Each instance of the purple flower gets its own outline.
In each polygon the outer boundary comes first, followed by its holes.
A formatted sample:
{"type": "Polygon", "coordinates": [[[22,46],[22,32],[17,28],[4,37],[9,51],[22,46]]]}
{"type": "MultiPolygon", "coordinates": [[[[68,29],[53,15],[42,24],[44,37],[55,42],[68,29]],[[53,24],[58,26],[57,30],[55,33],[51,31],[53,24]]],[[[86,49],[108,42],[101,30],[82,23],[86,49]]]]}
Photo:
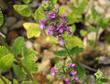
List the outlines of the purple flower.
{"type": "Polygon", "coordinates": [[[63,25],[64,24],[58,24],[57,27],[57,29],[59,33],[63,33],[64,32],[63,25]]]}
{"type": "Polygon", "coordinates": [[[48,33],[49,35],[53,35],[54,33],[54,24],[51,24],[49,28],[48,33]]]}
{"type": "Polygon", "coordinates": [[[67,26],[67,29],[65,30],[70,31],[72,27],[71,26],[67,26]]]}
{"type": "Polygon", "coordinates": [[[60,34],[58,37],[58,40],[60,45],[64,45],[65,43],[63,38],[60,34]]]}
{"type": "Polygon", "coordinates": [[[65,84],[69,84],[70,80],[69,78],[65,78],[64,81],[65,84]]]}
{"type": "Polygon", "coordinates": [[[77,71],[72,71],[69,73],[71,76],[75,76],[77,73],[77,71]]]}
{"type": "Polygon", "coordinates": [[[56,13],[52,12],[50,12],[49,11],[48,16],[50,19],[54,19],[56,17],[56,13]]]}
{"type": "Polygon", "coordinates": [[[51,72],[52,76],[55,76],[57,72],[57,70],[53,67],[52,69],[51,67],[51,72]]]}
{"type": "Polygon", "coordinates": [[[62,19],[64,24],[68,23],[67,22],[66,16],[67,15],[63,14],[61,15],[61,19],[62,19]]]}
{"type": "Polygon", "coordinates": [[[69,64],[69,68],[74,68],[75,66],[75,64],[69,64]]]}
{"type": "Polygon", "coordinates": [[[77,81],[80,79],[76,76],[75,78],[74,76],[74,80],[77,81]]]}
{"type": "Polygon", "coordinates": [[[43,29],[44,29],[47,22],[47,20],[45,18],[44,20],[40,20],[39,22],[40,24],[40,28],[43,29]]]}
{"type": "Polygon", "coordinates": [[[64,24],[68,23],[67,22],[66,17],[63,17],[62,19],[64,24]]]}

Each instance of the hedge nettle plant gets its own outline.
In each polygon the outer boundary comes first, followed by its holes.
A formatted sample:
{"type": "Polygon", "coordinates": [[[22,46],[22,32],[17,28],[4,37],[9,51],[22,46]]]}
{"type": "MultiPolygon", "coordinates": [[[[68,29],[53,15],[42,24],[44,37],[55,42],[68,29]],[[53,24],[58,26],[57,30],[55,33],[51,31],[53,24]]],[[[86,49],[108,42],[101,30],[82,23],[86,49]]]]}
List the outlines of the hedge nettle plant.
{"type": "MultiPolygon", "coordinates": [[[[49,83],[51,83],[51,77],[55,78],[53,79],[63,80],[65,84],[73,84],[80,81],[80,79],[84,79],[85,75],[85,69],[83,68],[90,69],[89,67],[80,63],[75,60],[75,56],[79,56],[77,55],[84,50],[84,47],[83,42],[81,38],[87,36],[87,33],[91,32],[95,32],[98,33],[99,29],[98,27],[106,28],[108,23],[108,19],[106,18],[100,17],[96,10],[93,7],[91,15],[90,14],[89,19],[87,18],[84,19],[82,16],[85,12],[86,7],[88,2],[88,0],[82,0],[77,6],[75,5],[74,7],[73,3],[70,3],[68,7],[71,11],[67,13],[65,12],[66,8],[64,6],[56,7],[55,6],[57,2],[57,0],[46,0],[34,11],[30,6],[31,0],[23,0],[24,4],[15,4],[13,7],[19,14],[25,17],[31,17],[33,18],[35,22],[27,22],[23,24],[23,25],[27,32],[27,37],[29,38],[42,36],[45,37],[45,41],[48,41],[54,44],[59,44],[62,48],[61,50],[55,51],[54,52],[55,56],[56,55],[55,59],[56,61],[55,66],[50,69],[50,76],[49,83]],[[84,23],[86,20],[91,23],[91,18],[96,21],[97,25],[98,24],[96,28],[93,28],[96,26],[92,25],[88,25],[92,28],[88,29],[90,30],[86,29],[78,30],[75,25],[76,23],[80,22],[84,23]],[[73,33],[77,32],[77,30],[80,35],[80,37],[73,33]],[[61,60],[62,56],[64,58],[62,62],[61,60]]],[[[11,48],[7,45],[2,36],[0,36],[0,45],[1,43],[0,50],[0,84],[18,84],[18,82],[15,78],[19,79],[19,83],[24,84],[38,84],[38,82],[34,81],[33,74],[37,72],[37,68],[36,65],[35,60],[34,60],[37,54],[33,49],[29,49],[24,46],[24,39],[23,37],[19,37],[15,39],[11,48]],[[11,67],[12,68],[16,76],[12,83],[5,77],[1,74],[7,72],[10,68],[11,67]]],[[[1,11],[0,12],[0,22],[0,27],[3,22],[3,15],[1,11]]],[[[99,84],[103,83],[102,79],[99,84]]],[[[97,43],[97,38],[94,43],[97,43]]],[[[103,78],[101,75],[100,79],[103,78]]]]}

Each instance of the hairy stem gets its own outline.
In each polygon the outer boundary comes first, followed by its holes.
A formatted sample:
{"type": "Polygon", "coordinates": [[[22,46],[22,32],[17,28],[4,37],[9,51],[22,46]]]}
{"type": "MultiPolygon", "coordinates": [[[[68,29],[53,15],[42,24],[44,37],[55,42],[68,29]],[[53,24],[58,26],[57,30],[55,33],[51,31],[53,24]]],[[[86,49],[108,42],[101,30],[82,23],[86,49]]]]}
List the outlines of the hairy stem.
{"type": "Polygon", "coordinates": [[[64,43],[64,47],[67,52],[69,57],[70,57],[70,58],[73,63],[73,59],[69,52],[69,51],[65,44],[64,43]]]}

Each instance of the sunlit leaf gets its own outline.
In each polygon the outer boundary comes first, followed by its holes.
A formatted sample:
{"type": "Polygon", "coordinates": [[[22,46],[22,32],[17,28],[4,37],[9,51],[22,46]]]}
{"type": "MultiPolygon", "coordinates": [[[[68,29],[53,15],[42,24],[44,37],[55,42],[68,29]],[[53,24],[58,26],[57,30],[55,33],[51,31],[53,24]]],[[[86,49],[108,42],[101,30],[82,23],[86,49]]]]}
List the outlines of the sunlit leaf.
{"type": "Polygon", "coordinates": [[[24,3],[28,4],[33,0],[23,0],[24,3]]]}
{"type": "Polygon", "coordinates": [[[48,42],[53,43],[58,43],[57,38],[52,36],[47,36],[46,39],[48,42]]]}
{"type": "Polygon", "coordinates": [[[17,13],[18,12],[20,15],[28,17],[31,16],[32,12],[28,5],[16,5],[18,4],[14,5],[13,7],[17,13]]]}
{"type": "Polygon", "coordinates": [[[14,59],[14,55],[10,53],[4,56],[0,59],[0,71],[5,72],[8,70],[10,70],[8,69],[12,66],[14,59]]]}
{"type": "Polygon", "coordinates": [[[13,84],[18,84],[18,81],[15,79],[13,79],[13,84]]]}
{"type": "Polygon", "coordinates": [[[40,35],[40,28],[38,24],[34,23],[24,23],[23,25],[27,32],[27,37],[30,38],[35,37],[39,37],[40,35]]]}
{"type": "Polygon", "coordinates": [[[65,12],[65,6],[60,6],[59,10],[59,14],[64,14],[65,12]]]}
{"type": "Polygon", "coordinates": [[[33,16],[35,20],[45,19],[43,18],[45,18],[45,14],[43,9],[44,8],[40,7],[36,9],[33,16]]]}
{"type": "Polygon", "coordinates": [[[55,4],[57,3],[57,0],[52,0],[54,5],[55,4]]]}
{"type": "MultiPolygon", "coordinates": [[[[6,82],[8,84],[12,84],[10,80],[3,76],[3,78],[6,82]]],[[[4,81],[0,79],[0,84],[5,84],[4,81]]]]}

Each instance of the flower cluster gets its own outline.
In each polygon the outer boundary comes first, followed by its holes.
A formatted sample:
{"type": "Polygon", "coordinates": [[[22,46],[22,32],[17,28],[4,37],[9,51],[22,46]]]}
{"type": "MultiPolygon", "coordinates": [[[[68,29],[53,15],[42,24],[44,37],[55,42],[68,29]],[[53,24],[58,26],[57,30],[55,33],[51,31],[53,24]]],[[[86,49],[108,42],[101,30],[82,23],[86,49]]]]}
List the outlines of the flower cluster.
{"type": "Polygon", "coordinates": [[[69,64],[69,73],[68,73],[70,77],[71,78],[65,77],[64,79],[64,83],[66,84],[70,84],[70,82],[74,80],[74,81],[78,81],[77,71],[74,71],[73,69],[75,66],[75,64],[69,64]]]}
{"type": "Polygon", "coordinates": [[[63,73],[62,72],[62,70],[58,71],[57,72],[56,68],[52,67],[54,68],[51,68],[51,74],[52,76],[56,76],[58,72],[58,75],[61,75],[58,77],[64,78],[64,84],[71,84],[69,83],[74,81],[75,82],[79,81],[78,80],[77,71],[74,70],[75,64],[69,64],[68,66],[68,70],[63,73]],[[65,73],[65,76],[63,77],[60,76],[63,74],[64,75],[65,73]]]}
{"type": "Polygon", "coordinates": [[[57,74],[57,70],[53,67],[52,69],[51,67],[51,72],[52,76],[55,76],[57,74]]]}
{"type": "Polygon", "coordinates": [[[64,15],[58,15],[58,13],[50,11],[49,13],[48,11],[48,15],[47,18],[39,21],[40,25],[41,30],[42,29],[45,29],[47,24],[48,26],[48,33],[49,35],[58,37],[58,41],[60,45],[64,45],[65,43],[63,36],[64,33],[67,32],[70,34],[72,32],[70,31],[72,27],[67,24],[67,22],[66,15],[62,14],[64,15]]]}

